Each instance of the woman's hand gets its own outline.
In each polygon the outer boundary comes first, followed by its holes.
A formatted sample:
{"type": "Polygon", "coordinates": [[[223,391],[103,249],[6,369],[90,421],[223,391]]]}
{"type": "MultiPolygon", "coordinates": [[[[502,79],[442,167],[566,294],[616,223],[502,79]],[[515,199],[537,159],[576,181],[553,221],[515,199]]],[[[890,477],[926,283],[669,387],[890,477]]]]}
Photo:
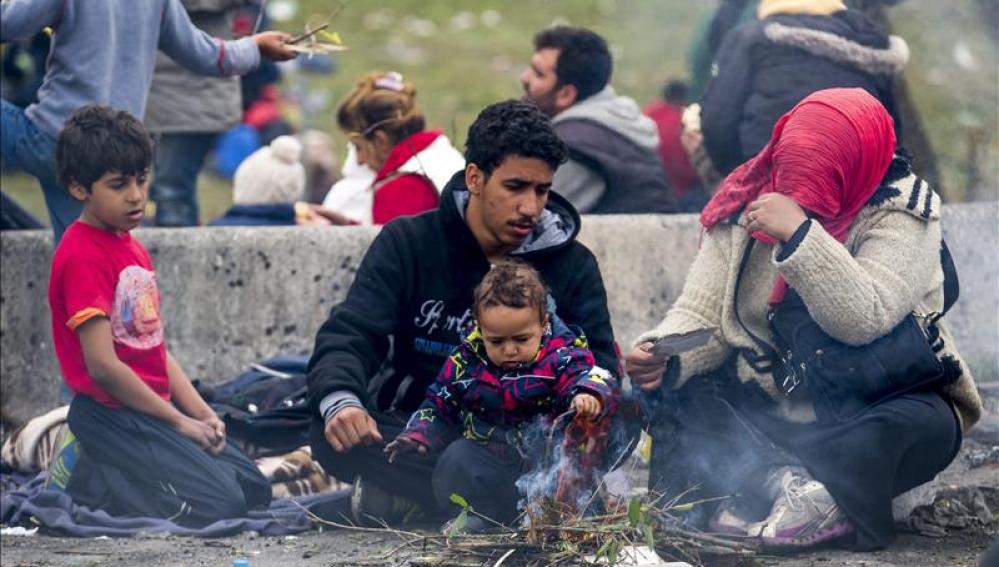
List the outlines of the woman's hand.
{"type": "Polygon", "coordinates": [[[631,378],[633,384],[643,391],[652,391],[657,389],[661,386],[667,362],[667,356],[651,353],[652,342],[645,342],[632,349],[625,357],[625,366],[627,375],[631,378]]]}
{"type": "Polygon", "coordinates": [[[768,193],[761,196],[747,206],[747,229],[750,233],[761,232],[766,234],[783,242],[788,240],[803,222],[808,219],[804,211],[793,199],[778,193],[768,193]]]}
{"type": "Polygon", "coordinates": [[[593,420],[597,418],[602,410],[602,405],[600,399],[593,395],[586,393],[578,393],[572,400],[572,407],[576,412],[577,416],[582,419],[593,420]]]}
{"type": "Polygon", "coordinates": [[[412,438],[404,436],[400,436],[390,443],[384,448],[384,452],[388,455],[388,462],[393,463],[398,455],[409,452],[415,452],[422,456],[427,454],[429,450],[427,446],[412,438]]]}
{"type": "Polygon", "coordinates": [[[323,207],[315,204],[302,202],[295,202],[295,209],[296,216],[295,220],[297,225],[328,226],[341,226],[358,225],[359,223],[334,210],[323,207]]]}

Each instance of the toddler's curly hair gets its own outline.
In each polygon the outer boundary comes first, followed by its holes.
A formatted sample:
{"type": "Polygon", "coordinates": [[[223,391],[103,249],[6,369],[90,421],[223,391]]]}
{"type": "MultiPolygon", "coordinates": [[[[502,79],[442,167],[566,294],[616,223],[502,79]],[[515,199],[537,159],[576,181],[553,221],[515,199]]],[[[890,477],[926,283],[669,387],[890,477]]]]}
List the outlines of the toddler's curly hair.
{"type": "Polygon", "coordinates": [[[489,307],[502,306],[513,308],[521,308],[528,307],[537,309],[539,318],[543,323],[547,310],[547,301],[548,291],[539,273],[535,268],[523,261],[511,258],[496,262],[474,290],[473,313],[477,319],[482,310],[489,307]]]}

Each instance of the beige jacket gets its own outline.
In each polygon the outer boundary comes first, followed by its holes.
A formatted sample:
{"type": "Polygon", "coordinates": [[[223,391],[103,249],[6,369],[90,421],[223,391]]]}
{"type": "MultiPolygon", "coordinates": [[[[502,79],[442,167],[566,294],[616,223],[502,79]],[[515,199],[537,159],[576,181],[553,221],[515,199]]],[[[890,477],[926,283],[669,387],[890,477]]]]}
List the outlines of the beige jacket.
{"type": "MultiPolygon", "coordinates": [[[[782,262],[775,260],[781,246],[756,243],[743,277],[739,309],[743,321],[754,334],[773,344],[766,318],[770,293],[778,273],[799,293],[816,322],[831,336],[850,345],[864,345],[888,333],[911,311],[927,313],[943,309],[943,272],[940,264],[941,234],[939,197],[920,178],[910,175],[880,189],[852,224],[845,247],[814,222],[798,248],[782,262]]],[[[745,213],[736,224],[720,224],[706,234],[680,296],[656,328],[639,336],[636,344],[666,335],[711,327],[719,328],[707,345],[681,355],[681,370],[677,388],[691,378],[718,368],[738,347],[759,350],[736,320],[733,308],[734,286],[747,238],[745,213]]],[[[979,419],[983,408],[969,368],[961,358],[943,320],[939,324],[945,347],[940,356],[953,355],[962,368],[962,376],[943,391],[955,407],[965,430],[979,419]]],[[[737,364],[740,381],[755,380],[777,403],[776,415],[798,422],[814,421],[815,415],[810,401],[786,398],[777,391],[770,374],[758,374],[739,356],[737,364]]]]}

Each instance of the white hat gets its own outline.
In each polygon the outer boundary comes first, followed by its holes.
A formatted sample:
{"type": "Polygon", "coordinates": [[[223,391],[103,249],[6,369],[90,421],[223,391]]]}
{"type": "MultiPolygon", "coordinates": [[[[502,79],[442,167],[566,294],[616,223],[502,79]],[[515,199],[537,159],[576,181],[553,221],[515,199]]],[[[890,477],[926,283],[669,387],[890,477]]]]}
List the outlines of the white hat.
{"type": "Polygon", "coordinates": [[[262,204],[292,202],[300,198],[303,194],[305,186],[305,170],[300,161],[303,145],[293,136],[279,136],[272,141],[270,145],[259,149],[241,163],[235,172],[233,192],[234,204],[262,204]]]}

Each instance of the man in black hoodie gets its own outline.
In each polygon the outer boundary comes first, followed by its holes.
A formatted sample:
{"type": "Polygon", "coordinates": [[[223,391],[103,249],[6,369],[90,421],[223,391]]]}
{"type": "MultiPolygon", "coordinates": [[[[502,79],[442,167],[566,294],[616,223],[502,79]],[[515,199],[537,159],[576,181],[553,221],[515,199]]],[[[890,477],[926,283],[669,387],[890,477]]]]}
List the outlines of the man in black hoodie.
{"type": "Polygon", "coordinates": [[[599,366],[617,373],[619,368],[601,274],[593,254],[576,240],[581,218],[565,199],[550,191],[554,172],[566,158],[566,148],[553,131],[549,121],[533,104],[511,100],[486,107],[468,130],[465,171],[457,172],[444,190],[438,210],[399,219],[386,225],[368,249],[345,300],[334,308],[318,333],[308,372],[309,395],[317,416],[310,433],[313,456],[337,479],[356,482],[352,509],[357,520],[370,515],[398,521],[415,501],[428,513],[437,511],[429,480],[437,455],[404,454],[390,465],[383,453],[384,440],[394,439],[423,399],[426,391],[471,321],[472,290],[490,268],[490,262],[512,255],[531,263],[542,274],[561,318],[584,329],[599,366]]]}

